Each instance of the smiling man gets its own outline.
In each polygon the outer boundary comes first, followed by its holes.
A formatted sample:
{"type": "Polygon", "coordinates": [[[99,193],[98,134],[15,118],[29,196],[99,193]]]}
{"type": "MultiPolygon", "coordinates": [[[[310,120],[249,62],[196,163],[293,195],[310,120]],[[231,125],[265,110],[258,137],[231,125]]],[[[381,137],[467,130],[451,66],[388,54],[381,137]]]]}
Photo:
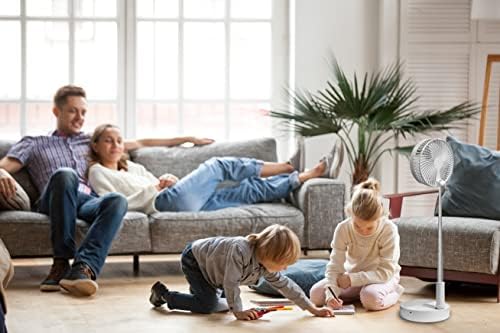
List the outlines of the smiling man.
{"type": "MultiPolygon", "coordinates": [[[[6,157],[0,160],[0,196],[6,199],[16,196],[16,183],[10,174],[17,172],[22,168],[26,168],[41,195],[36,210],[50,217],[51,237],[54,261],[49,274],[39,287],[43,291],[58,291],[61,287],[74,295],[85,296],[93,295],[99,287],[95,281],[103,266],[113,239],[120,227],[127,210],[127,199],[121,194],[111,193],[98,197],[90,188],[85,177],[90,140],[90,136],[81,131],[87,112],[86,92],[80,87],[69,85],[62,87],[56,92],[52,111],[57,120],[57,128],[51,135],[33,136],[26,136],[12,146],[6,157]],[[74,237],[77,217],[91,224],[89,230],[77,250],[74,237]],[[74,257],[71,267],[68,261],[74,257]]],[[[145,146],[159,145],[171,146],[189,142],[199,145],[210,143],[214,140],[189,137],[167,139],[148,139],[126,142],[125,147],[130,150],[145,146]]]]}

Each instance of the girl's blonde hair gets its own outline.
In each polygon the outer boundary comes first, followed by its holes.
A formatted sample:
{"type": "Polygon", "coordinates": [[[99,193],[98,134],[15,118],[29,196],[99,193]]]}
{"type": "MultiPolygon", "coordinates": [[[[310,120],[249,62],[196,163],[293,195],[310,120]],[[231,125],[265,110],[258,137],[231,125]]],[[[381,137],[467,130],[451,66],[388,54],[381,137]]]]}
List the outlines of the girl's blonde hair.
{"type": "MultiPolygon", "coordinates": [[[[119,129],[119,127],[115,125],[111,124],[103,124],[96,127],[91,138],[90,147],[88,155],[88,163],[89,167],[87,168],[86,175],[88,179],[88,171],[91,166],[97,163],[101,163],[101,157],[93,150],[93,145],[97,143],[106,129],[110,128],[119,129]]],[[[128,156],[127,154],[123,154],[118,162],[118,170],[123,170],[128,171],[128,167],[127,162],[128,156]]]]}
{"type": "Polygon", "coordinates": [[[346,209],[346,213],[351,216],[354,216],[360,219],[368,221],[372,221],[377,219],[384,215],[384,210],[380,193],[380,184],[375,178],[370,178],[365,181],[355,186],[351,200],[346,209]]]}
{"type": "Polygon", "coordinates": [[[301,251],[300,241],[294,232],[287,227],[282,225],[275,224],[265,228],[263,231],[257,234],[251,234],[247,236],[248,241],[254,246],[256,255],[259,260],[268,260],[274,263],[288,265],[295,263],[299,259],[301,251]]]}

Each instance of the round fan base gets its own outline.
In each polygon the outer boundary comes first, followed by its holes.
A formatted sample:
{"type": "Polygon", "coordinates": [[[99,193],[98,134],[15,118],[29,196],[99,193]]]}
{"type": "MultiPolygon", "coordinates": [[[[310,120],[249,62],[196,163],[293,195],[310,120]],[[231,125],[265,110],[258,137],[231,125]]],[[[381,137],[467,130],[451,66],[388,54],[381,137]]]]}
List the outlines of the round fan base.
{"type": "Polygon", "coordinates": [[[440,322],[446,320],[450,317],[450,307],[446,302],[443,309],[437,309],[435,306],[436,303],[435,300],[429,299],[419,299],[405,302],[400,304],[400,317],[403,319],[414,322],[425,323],[429,323],[440,322]]]}

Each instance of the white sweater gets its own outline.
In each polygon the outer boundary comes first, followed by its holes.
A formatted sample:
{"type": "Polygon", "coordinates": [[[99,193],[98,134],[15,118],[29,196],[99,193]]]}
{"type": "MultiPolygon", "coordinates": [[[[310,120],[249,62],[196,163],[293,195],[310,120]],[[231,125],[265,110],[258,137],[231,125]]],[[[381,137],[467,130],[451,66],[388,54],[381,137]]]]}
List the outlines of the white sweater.
{"type": "MultiPolygon", "coordinates": [[[[379,223],[375,232],[368,236],[364,236],[358,233],[354,228],[350,218],[340,223],[335,230],[331,246],[332,250],[325,274],[328,281],[328,285],[333,288],[336,294],[339,295],[341,291],[337,284],[337,277],[347,272],[350,278],[353,287],[377,283],[385,283],[395,276],[398,276],[401,269],[398,263],[400,255],[399,236],[396,225],[385,217],[380,219],[379,223]]],[[[326,291],[327,299],[332,296],[326,291]]]]}
{"type": "Polygon", "coordinates": [[[140,211],[149,214],[157,212],[154,206],[155,199],[159,192],[155,187],[160,181],[142,166],[131,161],[127,161],[128,171],[122,170],[118,171],[107,168],[98,163],[91,166],[89,170],[89,182],[91,186],[97,194],[102,195],[111,192],[117,192],[126,196],[128,203],[128,210],[133,211],[140,211]]]}

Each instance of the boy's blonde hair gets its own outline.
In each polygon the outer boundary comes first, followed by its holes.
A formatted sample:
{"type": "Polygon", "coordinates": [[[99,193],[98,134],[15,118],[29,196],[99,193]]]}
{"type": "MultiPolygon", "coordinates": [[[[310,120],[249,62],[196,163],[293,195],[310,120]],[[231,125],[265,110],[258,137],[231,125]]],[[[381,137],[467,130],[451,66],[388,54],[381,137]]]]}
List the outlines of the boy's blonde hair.
{"type": "Polygon", "coordinates": [[[368,221],[372,221],[378,219],[384,214],[384,209],[382,205],[382,200],[380,194],[380,184],[375,178],[370,178],[365,181],[355,186],[351,200],[345,209],[348,215],[357,217],[357,218],[368,221]]]}
{"type": "Polygon", "coordinates": [[[300,241],[294,232],[287,227],[282,225],[275,224],[265,228],[261,233],[248,235],[247,238],[252,245],[254,245],[256,255],[259,260],[268,260],[274,263],[289,265],[294,263],[299,259],[301,251],[300,241]]]}

